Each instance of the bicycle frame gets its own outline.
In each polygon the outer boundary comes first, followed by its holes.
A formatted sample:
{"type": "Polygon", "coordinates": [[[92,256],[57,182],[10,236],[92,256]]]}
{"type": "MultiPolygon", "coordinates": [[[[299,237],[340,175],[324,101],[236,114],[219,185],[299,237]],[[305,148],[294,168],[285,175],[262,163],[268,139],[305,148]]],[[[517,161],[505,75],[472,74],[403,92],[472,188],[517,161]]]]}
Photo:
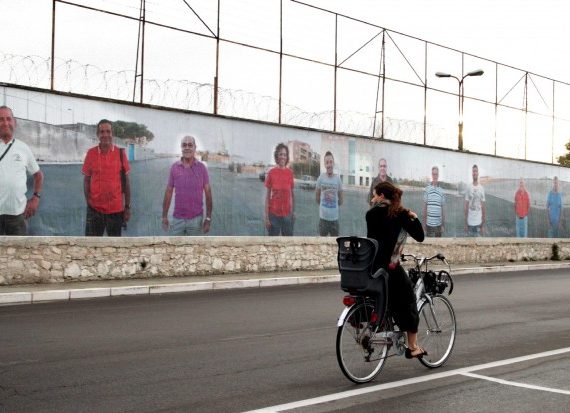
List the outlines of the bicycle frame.
{"type": "MultiPolygon", "coordinates": [[[[395,325],[389,309],[381,324],[375,311],[376,305],[375,298],[345,289],[349,294],[343,298],[344,307],[337,321],[338,330],[336,344],[337,360],[344,375],[350,380],[356,383],[365,383],[374,379],[382,369],[387,358],[405,354],[409,358],[407,352],[406,334],[395,325]]],[[[442,295],[449,287],[448,294],[454,289],[450,265],[441,253],[431,257],[417,257],[411,254],[401,255],[401,261],[413,260],[414,265],[406,271],[412,281],[420,320],[418,328],[418,340],[424,340],[427,352],[417,360],[427,368],[436,368],[442,366],[449,357],[453,349],[456,333],[456,321],[454,311],[450,301],[442,295]],[[429,269],[429,262],[435,259],[442,261],[448,268],[435,271],[429,269]]]]}
{"type": "MultiPolygon", "coordinates": [[[[390,346],[390,351],[394,351],[398,355],[403,355],[405,348],[401,340],[404,336],[404,332],[393,328],[393,323],[391,319],[388,322],[391,327],[389,331],[375,334],[371,340],[378,344],[386,341],[390,346]]],[[[351,297],[354,299],[354,303],[345,306],[339,317],[337,324],[337,327],[342,327],[345,321],[347,316],[354,307],[367,301],[373,304],[375,300],[362,296],[354,296],[350,295],[344,297],[351,297]]],[[[366,334],[366,329],[362,329],[357,340],[359,343],[366,334]]],[[[390,316],[388,313],[388,319],[390,316]]]]}
{"type": "MultiPolygon", "coordinates": [[[[416,296],[416,304],[418,311],[427,300],[430,304],[433,304],[431,294],[426,292],[423,277],[428,271],[429,262],[435,259],[442,261],[447,267],[447,277],[448,275],[451,286],[448,294],[451,294],[453,287],[453,281],[451,275],[451,268],[449,263],[442,254],[439,253],[431,257],[418,257],[412,254],[401,254],[401,261],[404,262],[411,258],[415,264],[413,268],[418,272],[418,278],[414,286],[414,292],[416,296]]],[[[354,303],[345,306],[337,322],[337,327],[341,327],[343,324],[351,308],[362,300],[366,300],[365,297],[349,295],[355,299],[354,303]]]]}

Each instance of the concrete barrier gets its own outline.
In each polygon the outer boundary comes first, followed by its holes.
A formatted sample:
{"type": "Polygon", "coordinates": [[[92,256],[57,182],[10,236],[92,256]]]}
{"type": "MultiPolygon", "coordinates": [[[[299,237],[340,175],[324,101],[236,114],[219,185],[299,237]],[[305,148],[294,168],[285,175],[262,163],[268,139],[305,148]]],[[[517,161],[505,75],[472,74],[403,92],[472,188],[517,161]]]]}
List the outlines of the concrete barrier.
{"type": "MultiPolygon", "coordinates": [[[[52,237],[0,237],[0,285],[7,285],[121,279],[135,279],[281,271],[337,269],[335,238],[313,237],[150,237],[120,238],[52,237]]],[[[459,238],[428,239],[422,244],[410,240],[405,248],[407,252],[426,255],[443,252],[451,263],[492,263],[548,260],[552,258],[554,244],[561,260],[570,259],[570,239],[459,238]]]]}

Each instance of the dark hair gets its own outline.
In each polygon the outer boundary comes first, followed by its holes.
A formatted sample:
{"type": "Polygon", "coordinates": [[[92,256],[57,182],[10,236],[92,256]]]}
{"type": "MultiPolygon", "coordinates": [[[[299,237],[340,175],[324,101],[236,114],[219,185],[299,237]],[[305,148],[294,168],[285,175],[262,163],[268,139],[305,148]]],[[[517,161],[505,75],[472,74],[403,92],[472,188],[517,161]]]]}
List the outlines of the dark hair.
{"type": "Polygon", "coordinates": [[[378,195],[382,194],[384,198],[390,201],[390,204],[388,210],[388,217],[394,217],[400,212],[404,209],[401,203],[401,198],[403,191],[392,184],[386,181],[377,184],[374,188],[374,192],[378,195]]]}
{"type": "Polygon", "coordinates": [[[109,120],[105,119],[103,119],[99,121],[97,125],[97,133],[99,133],[99,131],[100,125],[104,124],[108,124],[111,125],[111,129],[113,127],[113,123],[109,120]]]}
{"type": "Polygon", "coordinates": [[[327,151],[324,156],[324,157],[331,156],[333,159],[334,161],[334,157],[333,154],[329,151],[327,151]]]}
{"type": "Polygon", "coordinates": [[[287,154],[287,160],[286,165],[289,161],[289,150],[288,146],[283,143],[279,143],[276,147],[274,153],[274,159],[277,164],[278,154],[278,153],[281,149],[285,149],[287,154]]]}

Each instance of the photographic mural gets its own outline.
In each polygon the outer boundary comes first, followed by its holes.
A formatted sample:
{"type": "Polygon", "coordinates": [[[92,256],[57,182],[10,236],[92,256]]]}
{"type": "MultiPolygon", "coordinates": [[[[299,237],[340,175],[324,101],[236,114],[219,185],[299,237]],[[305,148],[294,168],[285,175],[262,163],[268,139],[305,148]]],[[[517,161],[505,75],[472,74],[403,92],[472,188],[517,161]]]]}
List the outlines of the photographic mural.
{"type": "MultiPolygon", "coordinates": [[[[130,217],[120,232],[124,236],[206,235],[213,236],[261,236],[280,235],[313,236],[365,235],[364,216],[370,201],[372,186],[379,181],[390,180],[404,191],[403,204],[417,212],[429,236],[455,237],[474,236],[507,237],[569,237],[567,192],[570,187],[570,174],[567,168],[551,165],[350,136],[219,117],[62,96],[14,88],[2,87],[2,104],[10,107],[16,119],[15,137],[29,146],[44,176],[40,203],[36,214],[27,220],[28,235],[59,236],[84,236],[97,217],[87,204],[87,199],[95,199],[104,180],[95,175],[99,159],[86,156],[91,148],[99,148],[106,136],[96,125],[102,118],[112,121],[111,143],[124,150],[127,168],[103,168],[103,174],[118,174],[112,180],[120,183],[120,170],[128,169],[130,217]]],[[[32,197],[33,185],[28,177],[28,197],[32,197]]]]}

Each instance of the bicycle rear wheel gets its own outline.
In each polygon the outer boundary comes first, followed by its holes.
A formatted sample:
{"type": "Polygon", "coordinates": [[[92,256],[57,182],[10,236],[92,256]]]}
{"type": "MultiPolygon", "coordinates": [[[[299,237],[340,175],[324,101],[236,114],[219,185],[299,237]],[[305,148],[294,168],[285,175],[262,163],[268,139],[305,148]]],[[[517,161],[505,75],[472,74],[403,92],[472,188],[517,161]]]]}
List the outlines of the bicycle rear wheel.
{"type": "Polygon", "coordinates": [[[432,296],[432,305],[429,301],[425,301],[419,311],[418,344],[427,351],[428,355],[424,355],[419,361],[427,367],[434,368],[442,366],[450,356],[454,345],[456,334],[456,320],[453,308],[447,297],[439,296],[432,296]]]}
{"type": "Polygon", "coordinates": [[[378,328],[374,330],[371,327],[370,318],[373,311],[373,305],[370,303],[362,303],[356,305],[350,310],[345,319],[343,325],[338,328],[336,344],[336,348],[337,360],[344,375],[350,380],[356,383],[365,383],[374,379],[380,372],[384,364],[389,347],[389,343],[384,328],[378,328]]]}

